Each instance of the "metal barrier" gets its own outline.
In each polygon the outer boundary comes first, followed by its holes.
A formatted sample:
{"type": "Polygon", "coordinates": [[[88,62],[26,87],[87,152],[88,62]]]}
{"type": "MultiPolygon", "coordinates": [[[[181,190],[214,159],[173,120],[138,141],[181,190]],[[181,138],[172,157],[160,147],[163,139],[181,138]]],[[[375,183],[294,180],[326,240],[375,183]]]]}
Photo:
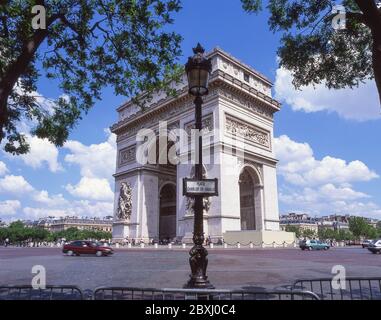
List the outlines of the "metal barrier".
{"type": "MultiPolygon", "coordinates": [[[[332,278],[306,279],[300,279],[295,281],[290,290],[252,290],[248,289],[236,290],[227,290],[175,289],[137,288],[129,287],[100,287],[95,290],[92,295],[88,292],[92,299],[97,300],[381,300],[381,277],[375,277],[371,278],[363,277],[348,277],[341,283],[333,282],[332,278]]],[[[50,285],[43,289],[35,289],[29,285],[0,286],[0,300],[81,300],[85,299],[83,291],[79,288],[75,286],[58,286],[50,285]]]]}
{"type": "Polygon", "coordinates": [[[100,287],[94,290],[93,300],[319,300],[318,296],[312,292],[307,291],[289,290],[272,290],[268,291],[242,290],[215,290],[193,289],[164,289],[121,287],[100,287]]]}
{"type": "Polygon", "coordinates": [[[381,278],[379,277],[370,278],[366,277],[346,277],[344,282],[339,283],[331,278],[309,279],[300,279],[295,281],[292,288],[294,290],[306,290],[311,291],[318,295],[321,300],[381,300],[381,278]]]}
{"type": "Polygon", "coordinates": [[[47,285],[45,289],[35,289],[30,285],[16,285],[14,286],[0,286],[0,300],[83,300],[83,295],[82,290],[75,286],[61,286],[47,285]]]}

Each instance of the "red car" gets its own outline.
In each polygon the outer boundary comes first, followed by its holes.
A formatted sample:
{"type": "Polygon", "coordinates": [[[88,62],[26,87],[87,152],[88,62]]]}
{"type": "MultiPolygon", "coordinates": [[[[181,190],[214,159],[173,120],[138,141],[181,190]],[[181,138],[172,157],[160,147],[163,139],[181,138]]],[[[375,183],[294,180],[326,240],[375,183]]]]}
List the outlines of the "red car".
{"type": "Polygon", "coordinates": [[[64,244],[62,252],[70,256],[74,255],[78,256],[82,254],[94,254],[97,256],[106,256],[110,255],[114,253],[112,248],[104,246],[102,246],[95,242],[78,240],[79,241],[73,241],[68,244],[64,244]]]}

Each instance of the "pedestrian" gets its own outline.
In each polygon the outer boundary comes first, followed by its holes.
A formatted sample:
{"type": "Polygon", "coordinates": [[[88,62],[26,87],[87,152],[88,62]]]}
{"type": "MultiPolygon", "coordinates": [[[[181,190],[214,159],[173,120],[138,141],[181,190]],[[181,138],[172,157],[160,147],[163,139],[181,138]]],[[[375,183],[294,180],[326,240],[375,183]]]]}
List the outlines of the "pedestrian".
{"type": "Polygon", "coordinates": [[[9,244],[9,238],[6,238],[5,241],[5,246],[6,248],[9,244]]]}

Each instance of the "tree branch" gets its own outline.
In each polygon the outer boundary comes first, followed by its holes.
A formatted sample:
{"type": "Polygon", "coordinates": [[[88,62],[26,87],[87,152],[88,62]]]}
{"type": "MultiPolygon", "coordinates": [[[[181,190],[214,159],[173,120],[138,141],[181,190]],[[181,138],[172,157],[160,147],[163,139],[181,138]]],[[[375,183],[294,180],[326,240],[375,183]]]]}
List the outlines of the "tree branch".
{"type": "Polygon", "coordinates": [[[9,117],[7,105],[9,96],[10,96],[15,85],[20,76],[23,74],[34,57],[37,50],[48,34],[48,27],[55,21],[59,18],[59,15],[52,15],[47,21],[47,29],[39,29],[35,31],[33,35],[23,43],[22,49],[20,54],[14,62],[10,64],[10,65],[4,73],[4,76],[0,80],[0,142],[4,138],[4,134],[3,129],[7,122],[9,117]]]}
{"type": "Polygon", "coordinates": [[[380,9],[376,5],[375,1],[371,0],[355,0],[356,3],[360,9],[363,13],[366,24],[372,29],[374,29],[379,28],[381,31],[381,13],[380,9]]]}

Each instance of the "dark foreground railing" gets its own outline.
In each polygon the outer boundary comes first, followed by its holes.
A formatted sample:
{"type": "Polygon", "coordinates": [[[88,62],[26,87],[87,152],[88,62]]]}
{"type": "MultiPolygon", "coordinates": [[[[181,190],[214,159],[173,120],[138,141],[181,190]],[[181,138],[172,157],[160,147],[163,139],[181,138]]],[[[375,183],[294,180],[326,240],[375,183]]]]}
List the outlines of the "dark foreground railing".
{"type": "Polygon", "coordinates": [[[251,290],[212,290],[190,289],[163,289],[141,288],[113,287],[99,287],[94,292],[93,299],[96,300],[319,300],[319,298],[316,294],[307,291],[287,290],[253,291],[251,290]]]}
{"type": "Polygon", "coordinates": [[[381,300],[381,278],[379,277],[370,278],[360,277],[347,277],[345,281],[339,282],[331,278],[309,279],[300,279],[294,282],[293,286],[293,290],[306,290],[311,291],[318,295],[320,299],[325,300],[381,300]]]}
{"type": "Polygon", "coordinates": [[[0,300],[81,300],[85,299],[104,300],[381,300],[381,277],[368,278],[362,277],[348,277],[342,282],[332,281],[332,278],[308,279],[302,279],[295,281],[290,290],[209,290],[187,289],[167,289],[145,288],[119,287],[99,287],[93,291],[89,290],[82,291],[79,287],[74,286],[48,286],[44,289],[34,289],[31,285],[8,286],[0,286],[0,300]],[[86,291],[86,296],[82,293],[86,291]]]}
{"type": "Polygon", "coordinates": [[[50,285],[43,289],[35,289],[30,285],[20,285],[18,286],[0,286],[0,300],[83,300],[83,295],[82,290],[75,286],[54,286],[50,285]]]}

